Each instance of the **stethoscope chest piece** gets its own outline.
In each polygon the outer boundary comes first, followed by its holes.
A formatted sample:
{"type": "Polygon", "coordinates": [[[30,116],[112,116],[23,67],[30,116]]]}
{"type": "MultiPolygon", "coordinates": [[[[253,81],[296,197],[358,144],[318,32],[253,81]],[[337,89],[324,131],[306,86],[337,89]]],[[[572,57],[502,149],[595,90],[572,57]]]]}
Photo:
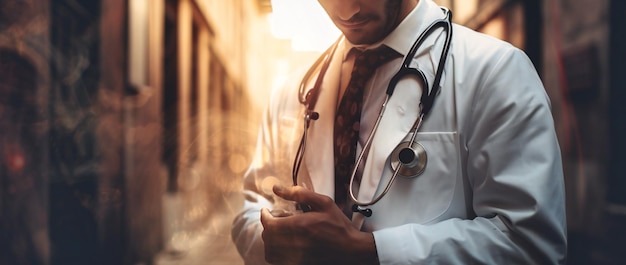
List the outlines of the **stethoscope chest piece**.
{"type": "Polygon", "coordinates": [[[408,178],[413,178],[418,176],[423,173],[426,167],[427,161],[427,156],[426,152],[424,148],[420,143],[408,141],[406,141],[399,144],[394,150],[391,155],[390,160],[391,167],[394,171],[398,170],[398,175],[408,178]]]}

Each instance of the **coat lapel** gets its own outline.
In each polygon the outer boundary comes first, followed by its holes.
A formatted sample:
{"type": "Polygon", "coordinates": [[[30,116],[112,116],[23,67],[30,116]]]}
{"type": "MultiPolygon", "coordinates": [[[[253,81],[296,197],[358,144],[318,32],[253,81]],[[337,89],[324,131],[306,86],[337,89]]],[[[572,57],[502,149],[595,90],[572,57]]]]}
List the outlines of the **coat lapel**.
{"type": "Polygon", "coordinates": [[[341,70],[341,66],[343,61],[344,43],[342,40],[333,57],[323,81],[321,90],[315,110],[320,114],[318,120],[312,122],[309,131],[309,136],[307,148],[305,155],[306,166],[311,180],[316,192],[334,198],[334,161],[333,132],[341,70]]]}

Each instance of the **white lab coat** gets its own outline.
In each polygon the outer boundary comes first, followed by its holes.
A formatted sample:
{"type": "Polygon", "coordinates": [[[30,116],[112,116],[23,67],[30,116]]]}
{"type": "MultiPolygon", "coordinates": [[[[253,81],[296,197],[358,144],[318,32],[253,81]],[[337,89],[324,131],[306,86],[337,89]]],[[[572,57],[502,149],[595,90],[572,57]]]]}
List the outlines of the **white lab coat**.
{"type": "MultiPolygon", "coordinates": [[[[441,87],[433,108],[420,129],[417,139],[427,151],[428,160],[425,172],[415,179],[397,178],[387,195],[372,207],[373,214],[369,219],[354,213],[353,224],[365,231],[373,231],[380,264],[564,264],[566,252],[566,234],[563,177],[560,154],[548,97],[530,61],[524,53],[511,45],[454,24],[452,44],[441,87]]],[[[245,206],[233,224],[232,237],[240,252],[248,264],[264,264],[259,211],[261,207],[273,208],[268,190],[271,182],[265,177],[274,176],[288,186],[291,182],[291,166],[302,131],[303,106],[298,101],[297,83],[273,95],[259,135],[256,160],[247,172],[244,184],[245,206]]],[[[377,130],[363,170],[363,179],[357,193],[360,201],[369,201],[383,189],[391,175],[388,158],[393,149],[405,139],[418,114],[416,110],[421,94],[418,83],[413,80],[404,80],[399,83],[377,130]]],[[[330,197],[334,196],[332,139],[341,61],[341,56],[335,56],[325,77],[316,111],[320,112],[320,119],[311,123],[304,162],[299,178],[300,184],[330,197]]],[[[427,40],[417,52],[413,64],[425,71],[428,81],[432,82],[444,38],[440,32],[427,40]]],[[[433,20],[444,15],[431,0],[421,0],[416,9],[419,28],[423,29],[433,20]]],[[[363,117],[377,116],[383,93],[366,95],[363,117]]],[[[396,69],[378,70],[370,82],[384,87],[396,69]]],[[[407,50],[421,30],[401,31],[389,36],[401,36],[412,41],[402,41],[406,47],[391,47],[407,50]]],[[[362,123],[361,146],[371,130],[373,119],[362,123]]],[[[391,62],[400,66],[400,59],[391,62]]]]}

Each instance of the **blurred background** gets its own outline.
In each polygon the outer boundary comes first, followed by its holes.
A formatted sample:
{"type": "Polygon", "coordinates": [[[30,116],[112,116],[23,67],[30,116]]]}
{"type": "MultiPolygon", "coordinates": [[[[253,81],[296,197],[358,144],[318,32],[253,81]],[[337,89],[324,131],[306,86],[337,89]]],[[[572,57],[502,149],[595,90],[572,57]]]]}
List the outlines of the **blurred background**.
{"type": "MultiPolygon", "coordinates": [[[[241,176],[250,161],[258,124],[271,90],[282,84],[294,70],[307,67],[339,34],[314,0],[0,0],[0,265],[129,264],[243,264],[230,240],[230,222],[241,204],[241,176]]],[[[569,246],[569,264],[626,264],[626,168],[624,164],[626,144],[626,75],[621,71],[626,68],[626,1],[619,0],[450,0],[437,2],[453,9],[455,22],[511,42],[529,55],[541,76],[550,97],[562,151],[566,185],[569,246]]]]}

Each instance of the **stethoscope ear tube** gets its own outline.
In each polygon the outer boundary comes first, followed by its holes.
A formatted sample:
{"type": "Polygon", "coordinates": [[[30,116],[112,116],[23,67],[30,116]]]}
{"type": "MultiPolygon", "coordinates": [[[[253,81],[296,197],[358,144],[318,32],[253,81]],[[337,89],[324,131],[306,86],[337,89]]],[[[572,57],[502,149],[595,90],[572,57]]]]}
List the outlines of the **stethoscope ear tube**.
{"type": "Polygon", "coordinates": [[[318,98],[321,91],[321,85],[328,69],[330,65],[331,60],[336,50],[339,45],[341,38],[339,38],[332,46],[319,57],[313,65],[306,73],[300,84],[299,91],[299,102],[305,105],[308,112],[313,112],[318,98]],[[319,73],[312,89],[305,93],[306,88],[306,84],[315,71],[320,64],[321,66],[319,73]]]}
{"type": "MultiPolygon", "coordinates": [[[[426,77],[423,72],[415,68],[405,67],[401,67],[399,71],[393,76],[388,85],[388,87],[386,93],[387,95],[391,96],[395,90],[395,88],[398,82],[403,78],[408,75],[419,76],[418,81],[420,81],[423,88],[429,88],[428,83],[426,77]]],[[[424,96],[421,97],[424,98],[424,96]]]]}
{"type": "Polygon", "coordinates": [[[297,151],[292,168],[292,177],[293,185],[298,186],[297,177],[299,172],[306,148],[306,142],[308,129],[310,121],[319,119],[319,113],[314,111],[315,105],[321,91],[321,83],[322,83],[326,72],[330,64],[332,57],[338,46],[341,39],[340,37],[330,48],[319,57],[313,65],[306,73],[300,84],[299,91],[299,96],[298,101],[306,106],[304,117],[304,124],[303,133],[297,151]],[[317,78],[312,89],[305,93],[307,83],[314,72],[321,63],[320,73],[317,78]]]}

